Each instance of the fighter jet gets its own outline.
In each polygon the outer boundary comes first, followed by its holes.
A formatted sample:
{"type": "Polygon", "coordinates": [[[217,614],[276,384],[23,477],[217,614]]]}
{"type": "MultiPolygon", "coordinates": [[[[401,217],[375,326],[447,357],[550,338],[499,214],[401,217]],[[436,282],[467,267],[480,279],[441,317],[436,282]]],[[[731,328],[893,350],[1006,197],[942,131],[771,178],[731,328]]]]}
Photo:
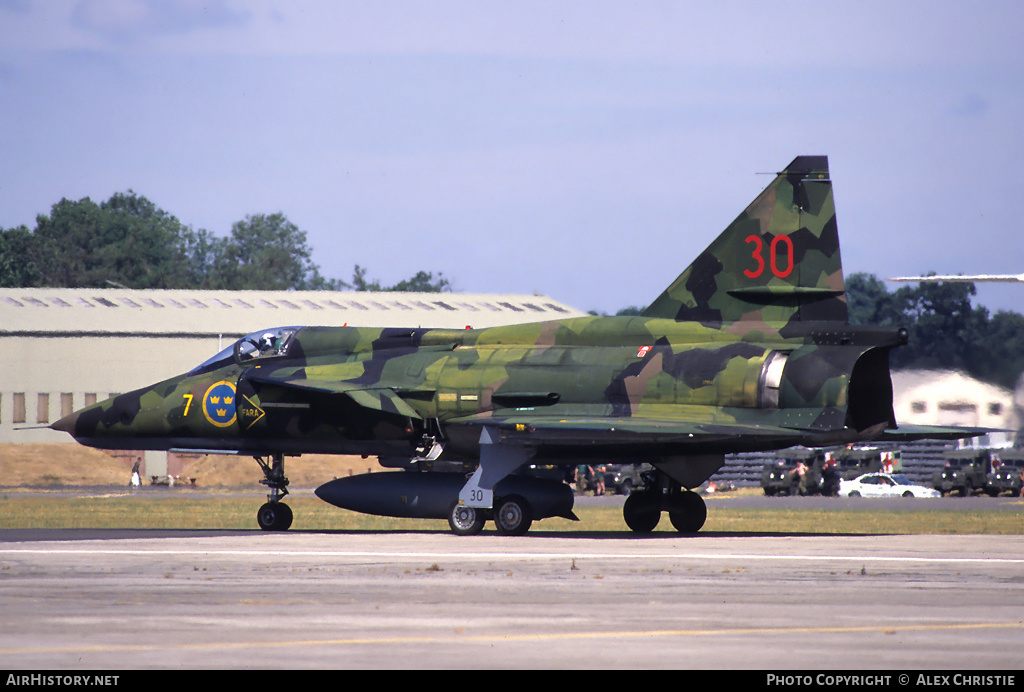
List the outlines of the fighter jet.
{"type": "Polygon", "coordinates": [[[898,428],[893,413],[888,351],[906,342],[906,330],[849,326],[831,182],[826,156],[800,156],[786,166],[741,214],[637,317],[586,317],[482,329],[278,327],[256,331],[185,374],[87,407],[51,425],[84,444],[107,449],[195,450],[253,455],[271,492],[256,517],[263,530],[286,530],[291,524],[284,460],[305,453],[376,455],[385,467],[405,470],[352,476],[329,481],[315,491],[320,498],[342,508],[388,516],[446,518],[456,534],[477,534],[490,519],[501,534],[524,534],[536,520],[554,516],[572,517],[573,494],[563,479],[524,474],[529,467],[605,462],[653,465],[646,488],[629,496],[623,507],[625,522],[635,532],[652,532],[665,511],[676,531],[693,534],[704,525],[707,509],[695,489],[723,465],[725,454],[800,446],[815,447],[882,439],[957,438],[979,433],[949,428],[898,428]],[[451,473],[436,470],[445,461],[457,464],[451,473]]]}

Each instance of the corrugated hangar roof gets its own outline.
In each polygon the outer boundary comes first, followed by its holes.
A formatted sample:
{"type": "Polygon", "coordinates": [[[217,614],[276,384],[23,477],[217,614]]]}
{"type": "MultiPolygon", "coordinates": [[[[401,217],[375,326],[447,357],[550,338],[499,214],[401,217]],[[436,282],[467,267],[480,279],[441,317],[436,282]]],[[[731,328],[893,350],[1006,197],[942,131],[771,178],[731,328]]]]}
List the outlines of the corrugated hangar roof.
{"type": "Polygon", "coordinates": [[[575,317],[586,314],[548,297],[535,295],[302,291],[234,291],[26,288],[4,288],[0,290],[0,335],[68,335],[72,334],[207,335],[243,335],[259,329],[280,326],[334,326],[473,328],[575,317]]]}

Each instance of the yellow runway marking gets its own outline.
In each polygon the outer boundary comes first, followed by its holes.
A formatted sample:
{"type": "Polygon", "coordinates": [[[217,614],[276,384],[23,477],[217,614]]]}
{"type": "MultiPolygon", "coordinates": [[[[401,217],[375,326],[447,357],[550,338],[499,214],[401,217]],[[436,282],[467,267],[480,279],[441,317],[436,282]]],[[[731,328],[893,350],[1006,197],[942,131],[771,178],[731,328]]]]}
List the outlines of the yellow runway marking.
{"type": "Polygon", "coordinates": [[[997,622],[993,623],[965,623],[941,625],[904,625],[882,626],[781,628],[774,627],[701,630],[697,629],[546,633],[507,635],[496,634],[463,636],[457,633],[446,636],[349,638],[282,641],[216,642],[176,645],[160,644],[93,645],[46,647],[22,647],[0,648],[0,656],[19,656],[39,654],[98,653],[123,653],[153,651],[225,650],[282,648],[318,646],[355,646],[393,644],[501,643],[609,639],[630,639],[676,637],[703,637],[769,635],[874,633],[890,634],[915,631],[956,631],[998,629],[1024,629],[1024,622],[997,622]]]}

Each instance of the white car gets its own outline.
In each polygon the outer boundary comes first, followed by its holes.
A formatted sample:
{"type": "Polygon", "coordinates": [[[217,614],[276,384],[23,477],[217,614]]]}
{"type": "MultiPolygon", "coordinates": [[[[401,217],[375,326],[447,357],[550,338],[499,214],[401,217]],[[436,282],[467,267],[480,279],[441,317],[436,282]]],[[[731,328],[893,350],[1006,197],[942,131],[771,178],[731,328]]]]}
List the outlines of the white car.
{"type": "Polygon", "coordinates": [[[901,474],[869,473],[852,480],[842,480],[840,484],[839,495],[853,497],[940,497],[940,493],[935,489],[915,484],[901,474]]]}

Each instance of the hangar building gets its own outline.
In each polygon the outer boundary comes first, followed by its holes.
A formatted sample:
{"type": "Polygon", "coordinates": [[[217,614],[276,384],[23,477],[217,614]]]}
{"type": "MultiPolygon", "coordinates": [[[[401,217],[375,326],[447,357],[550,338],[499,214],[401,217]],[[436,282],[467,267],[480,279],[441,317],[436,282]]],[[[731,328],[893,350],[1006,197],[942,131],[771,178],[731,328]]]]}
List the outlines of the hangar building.
{"type": "Polygon", "coordinates": [[[25,288],[0,290],[0,443],[73,442],[68,435],[48,429],[47,425],[82,407],[187,371],[246,334],[265,328],[288,326],[331,326],[476,328],[574,317],[586,314],[545,296],[438,293],[388,293],[269,291],[225,291],[25,288]]]}
{"type": "Polygon", "coordinates": [[[991,428],[1005,433],[992,433],[974,443],[983,446],[1002,446],[1013,440],[1013,432],[1021,426],[1012,391],[976,380],[961,372],[953,371],[907,370],[892,373],[894,393],[894,411],[897,422],[909,424],[991,428]]]}

